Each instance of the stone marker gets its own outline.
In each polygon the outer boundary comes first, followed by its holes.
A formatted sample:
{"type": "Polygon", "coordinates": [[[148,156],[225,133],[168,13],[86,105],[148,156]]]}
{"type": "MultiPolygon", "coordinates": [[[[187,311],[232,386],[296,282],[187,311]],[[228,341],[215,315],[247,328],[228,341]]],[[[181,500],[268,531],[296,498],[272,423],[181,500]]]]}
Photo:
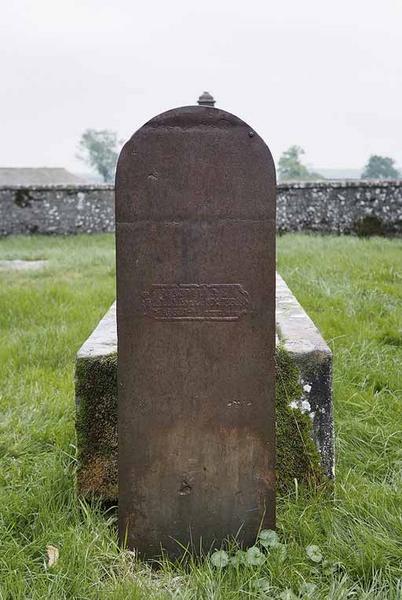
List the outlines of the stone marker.
{"type": "Polygon", "coordinates": [[[31,271],[39,270],[45,267],[47,263],[47,260],[27,260],[13,259],[11,260],[0,260],[0,270],[23,271],[27,270],[31,271]]]}
{"type": "Polygon", "coordinates": [[[118,350],[119,528],[120,541],[146,557],[159,556],[163,547],[171,557],[183,553],[179,543],[196,551],[220,545],[225,538],[237,535],[241,544],[253,545],[259,527],[275,527],[275,426],[274,403],[275,293],[275,172],[271,154],[262,139],[245,123],[230,113],[205,105],[173,109],[152,119],[129,140],[120,154],[116,177],[117,311],[118,350]]]}

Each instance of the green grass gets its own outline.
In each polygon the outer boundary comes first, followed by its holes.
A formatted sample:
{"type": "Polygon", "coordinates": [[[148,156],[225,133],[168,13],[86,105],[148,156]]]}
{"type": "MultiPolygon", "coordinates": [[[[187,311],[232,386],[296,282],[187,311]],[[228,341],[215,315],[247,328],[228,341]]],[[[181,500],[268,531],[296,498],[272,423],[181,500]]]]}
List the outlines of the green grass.
{"type": "Polygon", "coordinates": [[[0,258],[49,259],[49,267],[39,272],[0,272],[0,599],[159,599],[172,598],[205,600],[291,597],[290,590],[297,594],[304,581],[318,585],[309,598],[401,599],[402,527],[401,380],[402,240],[287,235],[278,239],[279,270],[333,348],[337,462],[337,479],[333,497],[296,486],[290,495],[278,501],[278,532],[287,552],[286,557],[274,549],[263,566],[215,568],[209,560],[172,565],[165,561],[158,570],[136,560],[131,553],[118,551],[116,543],[115,513],[78,501],[74,486],[75,453],[73,372],[75,353],[114,299],[114,244],[112,235],[67,237],[11,237],[0,241],[0,258]],[[306,556],[305,547],[310,544],[319,545],[327,563],[317,566],[306,556]],[[46,569],[46,545],[58,546],[61,556],[55,565],[46,569]]]}

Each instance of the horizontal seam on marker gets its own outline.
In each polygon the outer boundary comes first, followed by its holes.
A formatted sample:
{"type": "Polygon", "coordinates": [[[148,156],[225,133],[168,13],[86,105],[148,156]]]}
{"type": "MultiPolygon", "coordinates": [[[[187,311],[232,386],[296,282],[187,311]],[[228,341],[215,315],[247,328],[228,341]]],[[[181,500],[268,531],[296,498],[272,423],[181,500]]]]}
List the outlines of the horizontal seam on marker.
{"type": "Polygon", "coordinates": [[[116,221],[116,225],[127,225],[147,223],[175,224],[190,222],[195,223],[205,223],[228,222],[236,222],[259,223],[264,222],[274,224],[275,220],[274,218],[268,219],[269,218],[259,219],[257,218],[253,219],[249,219],[214,218],[206,219],[201,218],[199,219],[181,219],[179,220],[175,219],[169,220],[165,219],[161,220],[155,219],[141,219],[137,220],[120,222],[121,221],[116,221]]]}

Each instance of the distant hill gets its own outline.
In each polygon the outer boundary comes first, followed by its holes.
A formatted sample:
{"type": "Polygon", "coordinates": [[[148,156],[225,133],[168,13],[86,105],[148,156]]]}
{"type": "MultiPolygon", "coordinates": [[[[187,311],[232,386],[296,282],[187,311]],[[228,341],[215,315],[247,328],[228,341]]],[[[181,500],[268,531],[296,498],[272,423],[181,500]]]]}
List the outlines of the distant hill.
{"type": "Polygon", "coordinates": [[[76,184],[83,183],[83,179],[63,168],[44,167],[38,168],[24,168],[0,167],[0,185],[30,185],[53,184],[76,184]]]}

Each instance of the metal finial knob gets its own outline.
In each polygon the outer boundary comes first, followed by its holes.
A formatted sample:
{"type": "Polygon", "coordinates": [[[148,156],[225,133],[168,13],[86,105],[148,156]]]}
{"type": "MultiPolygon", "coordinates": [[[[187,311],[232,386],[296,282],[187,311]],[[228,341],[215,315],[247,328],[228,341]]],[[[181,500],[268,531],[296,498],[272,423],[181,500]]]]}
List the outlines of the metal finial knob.
{"type": "Polygon", "coordinates": [[[200,96],[198,100],[198,104],[202,106],[209,106],[213,107],[215,104],[215,100],[212,95],[209,92],[205,91],[200,96]]]}

